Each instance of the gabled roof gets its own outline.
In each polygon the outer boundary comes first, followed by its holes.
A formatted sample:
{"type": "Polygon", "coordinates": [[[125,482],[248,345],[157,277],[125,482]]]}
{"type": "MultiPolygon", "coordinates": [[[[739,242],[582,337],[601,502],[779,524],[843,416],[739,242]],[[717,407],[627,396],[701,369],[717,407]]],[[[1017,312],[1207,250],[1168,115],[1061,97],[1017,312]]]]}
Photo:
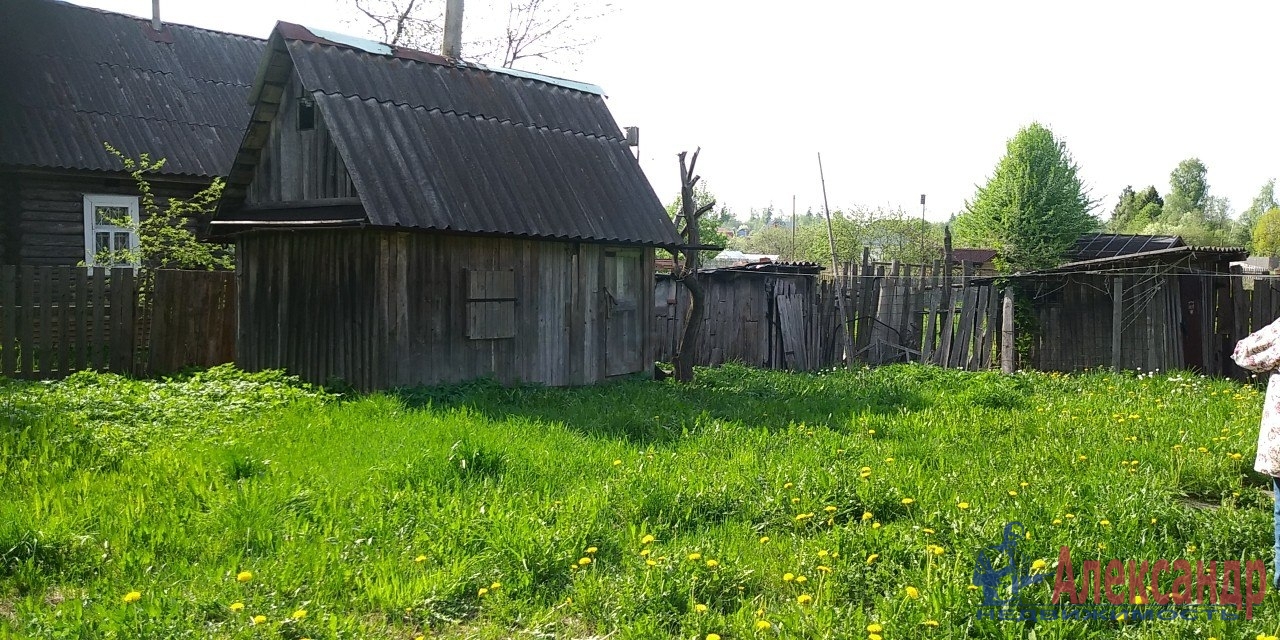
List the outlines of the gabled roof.
{"type": "Polygon", "coordinates": [[[167,161],[162,173],[205,177],[224,176],[229,170],[250,113],[247,97],[265,43],[261,40],[166,22],[159,33],[151,29],[151,21],[50,0],[2,0],[0,10],[0,165],[69,169],[120,171],[120,162],[103,149],[106,141],[131,157],[145,153],[167,161]]]}
{"type": "Polygon", "coordinates": [[[285,84],[295,74],[304,92],[311,95],[350,175],[370,226],[658,245],[678,245],[681,240],[612,117],[597,87],[509,70],[494,70],[429,54],[329,34],[282,22],[273,31],[254,91],[258,103],[224,195],[223,210],[234,216],[252,178],[285,84]]]}
{"type": "Polygon", "coordinates": [[[1082,235],[1068,251],[1064,257],[1064,262],[1069,263],[1091,260],[1186,246],[1185,242],[1179,236],[1161,235],[1141,235],[1093,233],[1082,235]]]}

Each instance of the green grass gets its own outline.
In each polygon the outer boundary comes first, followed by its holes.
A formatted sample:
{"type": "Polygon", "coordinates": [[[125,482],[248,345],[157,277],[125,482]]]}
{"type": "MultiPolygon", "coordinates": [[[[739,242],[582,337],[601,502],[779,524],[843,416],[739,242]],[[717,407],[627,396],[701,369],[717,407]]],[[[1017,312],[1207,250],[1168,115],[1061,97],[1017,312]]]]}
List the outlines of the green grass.
{"type": "Polygon", "coordinates": [[[173,382],[132,381],[109,375],[78,374],[61,383],[0,383],[0,636],[52,638],[287,638],[540,637],[683,638],[868,637],[867,625],[878,622],[884,638],[1251,637],[1280,630],[1280,602],[1270,594],[1251,622],[1046,622],[1034,626],[973,620],[980,594],[970,588],[977,551],[998,542],[1006,521],[1022,521],[1032,536],[1020,548],[1054,567],[1060,545],[1070,545],[1074,559],[1262,559],[1271,565],[1271,502],[1266,481],[1250,471],[1262,397],[1255,388],[1191,376],[970,374],[909,365],[811,376],[728,368],[701,371],[696,385],[631,381],[584,389],[508,389],[485,383],[365,397],[334,397],[272,373],[248,375],[221,368],[173,382]]]}

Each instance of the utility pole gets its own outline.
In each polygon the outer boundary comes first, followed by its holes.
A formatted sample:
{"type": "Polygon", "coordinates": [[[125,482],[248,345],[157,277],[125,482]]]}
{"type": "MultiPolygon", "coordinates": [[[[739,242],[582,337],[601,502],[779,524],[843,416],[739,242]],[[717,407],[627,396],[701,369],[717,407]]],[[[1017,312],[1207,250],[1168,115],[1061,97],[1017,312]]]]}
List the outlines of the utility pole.
{"type": "Polygon", "coordinates": [[[791,224],[791,240],[790,261],[796,261],[795,250],[796,222],[796,197],[793,193],[791,224]]]}
{"type": "Polygon", "coordinates": [[[926,249],[927,223],[925,217],[925,212],[926,194],[921,194],[920,198],[921,212],[921,230],[922,234],[921,239],[921,261],[923,265],[927,261],[926,249]]]}

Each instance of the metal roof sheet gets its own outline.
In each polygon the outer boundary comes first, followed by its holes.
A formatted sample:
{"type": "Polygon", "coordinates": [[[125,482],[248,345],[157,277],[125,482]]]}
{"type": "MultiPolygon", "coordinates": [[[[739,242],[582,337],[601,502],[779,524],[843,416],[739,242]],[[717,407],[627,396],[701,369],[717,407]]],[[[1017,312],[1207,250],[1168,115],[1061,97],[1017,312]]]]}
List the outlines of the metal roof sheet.
{"type": "Polygon", "coordinates": [[[105,141],[133,157],[145,153],[167,160],[162,173],[210,177],[227,175],[251,111],[247,98],[265,41],[253,38],[167,23],[159,34],[151,29],[149,20],[48,0],[7,0],[0,4],[0,85],[6,89],[0,93],[0,165],[118,171],[121,163],[102,148],[105,141]]]}

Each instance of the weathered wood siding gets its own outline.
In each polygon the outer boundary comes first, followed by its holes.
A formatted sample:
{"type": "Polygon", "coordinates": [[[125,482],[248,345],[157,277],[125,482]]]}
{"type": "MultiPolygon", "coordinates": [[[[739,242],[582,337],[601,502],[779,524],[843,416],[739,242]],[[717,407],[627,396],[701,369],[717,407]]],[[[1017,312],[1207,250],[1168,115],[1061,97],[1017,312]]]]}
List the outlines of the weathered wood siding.
{"type": "MultiPolygon", "coordinates": [[[[0,172],[0,238],[0,264],[59,265],[76,265],[85,259],[84,220],[84,199],[85,194],[139,195],[131,177],[87,172],[73,173],[25,172],[0,172]]],[[[165,207],[169,197],[187,198],[207,186],[208,182],[177,180],[154,175],[149,178],[159,205],[165,207]]]]}
{"type": "MultiPolygon", "coordinates": [[[[455,382],[490,376],[504,383],[525,382],[559,386],[594,383],[615,374],[647,372],[653,364],[649,314],[627,311],[653,308],[652,250],[579,243],[370,230],[332,230],[296,232],[258,232],[241,236],[237,245],[239,288],[238,364],[249,370],[282,367],[311,381],[343,380],[362,390],[455,382]],[[469,339],[469,321],[490,315],[474,313],[476,304],[499,304],[505,296],[474,298],[476,274],[509,271],[513,277],[514,334],[511,338],[469,339]],[[618,290],[618,283],[636,282],[635,290],[618,290]],[[637,271],[605,280],[620,268],[637,271]]],[[[486,282],[507,280],[496,275],[486,282]]]]}
{"type": "Polygon", "coordinates": [[[246,204],[250,205],[335,198],[356,197],[355,188],[318,108],[314,109],[314,128],[307,130],[298,130],[300,85],[296,75],[285,89],[279,113],[273,120],[246,196],[246,204]]]}

